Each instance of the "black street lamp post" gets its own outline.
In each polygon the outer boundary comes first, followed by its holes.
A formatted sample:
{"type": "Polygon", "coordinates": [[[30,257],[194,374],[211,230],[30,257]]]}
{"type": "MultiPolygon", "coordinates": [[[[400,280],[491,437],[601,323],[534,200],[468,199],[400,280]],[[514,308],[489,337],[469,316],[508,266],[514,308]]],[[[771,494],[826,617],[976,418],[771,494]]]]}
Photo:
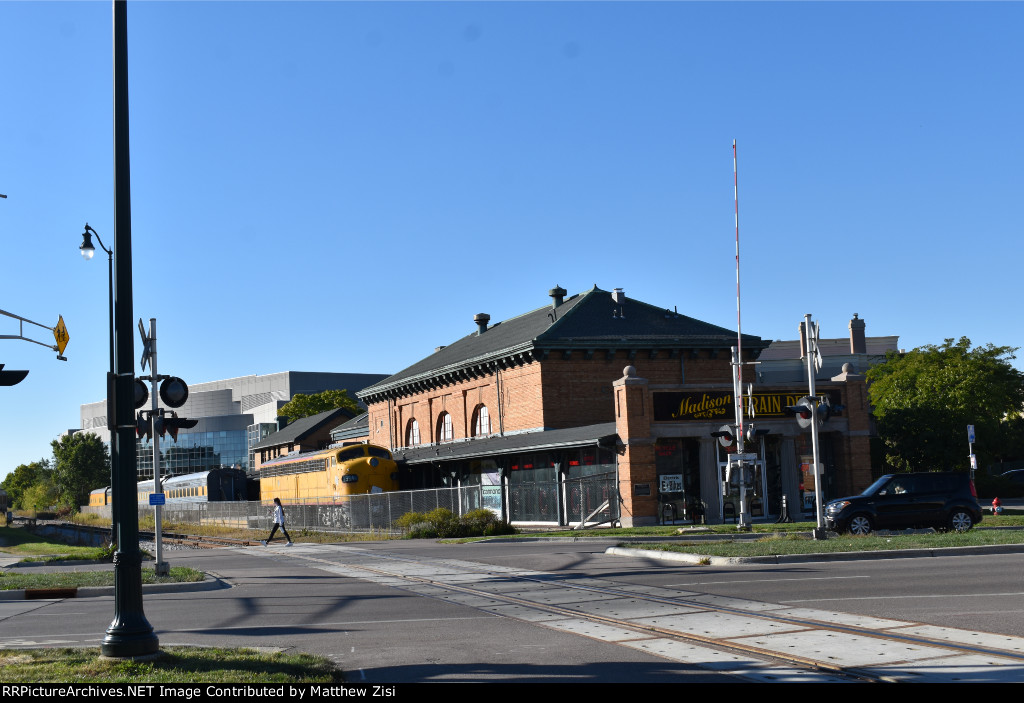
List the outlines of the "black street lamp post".
{"type": "Polygon", "coordinates": [[[159,649],[159,642],[143,611],[141,575],[141,554],[138,542],[138,524],[136,426],[134,412],[134,363],[129,145],[127,48],[127,0],[113,0],[114,174],[115,179],[114,260],[117,275],[114,279],[114,414],[111,439],[113,526],[117,547],[114,557],[115,588],[114,593],[115,614],[101,643],[101,653],[107,657],[130,658],[155,654],[159,649]]]}
{"type": "Polygon", "coordinates": [[[114,335],[113,272],[113,252],[105,247],[99,234],[86,223],[83,234],[83,242],[80,246],[80,250],[84,259],[91,260],[96,250],[91,239],[91,235],[95,235],[100,246],[108,255],[108,298],[109,314],[108,318],[109,324],[109,369],[112,374],[115,370],[114,363],[114,335]]]}

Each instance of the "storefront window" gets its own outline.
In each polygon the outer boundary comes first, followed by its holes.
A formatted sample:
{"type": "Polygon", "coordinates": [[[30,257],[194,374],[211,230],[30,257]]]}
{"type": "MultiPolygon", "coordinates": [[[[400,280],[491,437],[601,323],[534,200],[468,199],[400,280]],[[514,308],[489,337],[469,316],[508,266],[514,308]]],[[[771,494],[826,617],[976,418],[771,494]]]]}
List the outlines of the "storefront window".
{"type": "Polygon", "coordinates": [[[699,442],[691,437],[684,439],[662,439],[657,442],[655,448],[655,461],[658,478],[659,519],[666,523],[683,521],[688,522],[702,522],[705,518],[705,505],[701,498],[700,483],[699,442]]]}
{"type": "Polygon", "coordinates": [[[512,457],[509,467],[509,492],[510,518],[515,521],[533,521],[554,522],[558,520],[558,479],[553,456],[548,452],[536,452],[512,457]]]}

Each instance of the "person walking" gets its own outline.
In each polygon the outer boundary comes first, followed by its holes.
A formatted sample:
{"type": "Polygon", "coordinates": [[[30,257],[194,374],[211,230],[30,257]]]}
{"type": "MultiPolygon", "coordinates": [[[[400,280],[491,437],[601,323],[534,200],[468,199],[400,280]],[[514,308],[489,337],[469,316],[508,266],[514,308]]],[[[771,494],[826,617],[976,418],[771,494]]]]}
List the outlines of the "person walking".
{"type": "Polygon", "coordinates": [[[271,542],[279,527],[287,541],[286,546],[292,546],[293,544],[285,527],[285,521],[283,508],[280,499],[276,497],[274,499],[275,506],[274,513],[274,524],[270,534],[266,540],[261,540],[261,545],[266,546],[271,542]]]}

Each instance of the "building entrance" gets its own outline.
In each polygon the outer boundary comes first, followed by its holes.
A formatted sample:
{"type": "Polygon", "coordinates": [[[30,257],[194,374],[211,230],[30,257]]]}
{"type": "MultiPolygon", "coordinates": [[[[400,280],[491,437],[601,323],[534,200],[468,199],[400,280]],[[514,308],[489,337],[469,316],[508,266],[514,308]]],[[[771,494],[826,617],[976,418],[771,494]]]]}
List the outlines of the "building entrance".
{"type": "MultiPolygon", "coordinates": [[[[765,498],[766,492],[766,480],[765,461],[757,460],[754,464],[754,474],[753,487],[748,486],[746,494],[747,505],[752,519],[762,518],[766,516],[765,498]]],[[[725,522],[736,522],[740,516],[741,497],[739,488],[729,483],[727,494],[723,496],[720,506],[720,521],[725,522]]],[[[727,462],[719,462],[718,466],[720,486],[724,485],[727,462]]]]}

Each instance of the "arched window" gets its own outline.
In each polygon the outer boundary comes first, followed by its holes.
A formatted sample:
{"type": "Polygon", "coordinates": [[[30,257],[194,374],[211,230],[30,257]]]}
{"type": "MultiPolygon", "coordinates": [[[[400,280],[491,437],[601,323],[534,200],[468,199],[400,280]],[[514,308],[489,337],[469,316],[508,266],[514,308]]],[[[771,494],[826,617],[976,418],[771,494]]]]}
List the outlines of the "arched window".
{"type": "Polygon", "coordinates": [[[472,436],[476,437],[489,435],[491,431],[488,407],[484,405],[478,405],[474,412],[472,426],[472,436]]]}
{"type": "Polygon", "coordinates": [[[437,442],[445,442],[452,441],[453,437],[453,429],[452,420],[450,414],[446,412],[442,412],[438,419],[436,436],[437,438],[437,442]]]}
{"type": "Polygon", "coordinates": [[[417,419],[410,419],[407,425],[405,446],[415,446],[420,444],[420,435],[418,423],[417,419]]]}

